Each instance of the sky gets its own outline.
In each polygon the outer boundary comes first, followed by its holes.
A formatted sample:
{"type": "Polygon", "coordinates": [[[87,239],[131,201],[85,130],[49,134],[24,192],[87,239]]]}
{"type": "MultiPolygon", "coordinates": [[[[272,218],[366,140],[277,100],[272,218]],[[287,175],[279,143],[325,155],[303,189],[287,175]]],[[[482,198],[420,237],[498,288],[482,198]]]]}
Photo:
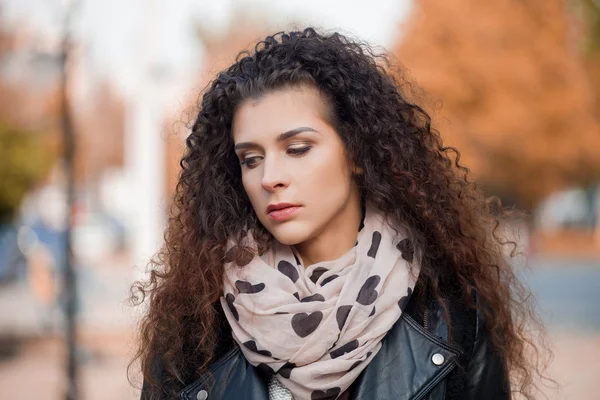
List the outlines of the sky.
{"type": "Polygon", "coordinates": [[[49,40],[58,33],[63,10],[66,4],[72,3],[76,5],[73,17],[73,31],[80,41],[86,61],[86,66],[96,76],[106,77],[126,92],[135,92],[135,88],[144,83],[146,78],[143,72],[149,70],[148,65],[153,65],[167,80],[186,82],[198,69],[202,52],[193,34],[194,24],[201,24],[212,31],[222,32],[228,28],[236,8],[244,13],[258,15],[280,26],[293,21],[316,25],[328,29],[336,29],[355,35],[377,46],[389,46],[398,35],[398,25],[410,12],[411,0],[373,0],[357,2],[353,6],[351,1],[325,0],[284,1],[278,0],[0,0],[0,9],[10,23],[25,23],[49,40]]]}

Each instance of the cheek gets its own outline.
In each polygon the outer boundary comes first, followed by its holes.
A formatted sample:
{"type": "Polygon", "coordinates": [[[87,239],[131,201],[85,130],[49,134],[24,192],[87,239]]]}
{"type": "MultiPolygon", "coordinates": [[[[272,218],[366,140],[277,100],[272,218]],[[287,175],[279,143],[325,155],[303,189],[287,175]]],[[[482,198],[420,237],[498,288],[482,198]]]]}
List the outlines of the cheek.
{"type": "Polygon", "coordinates": [[[252,204],[254,205],[257,198],[257,195],[259,191],[259,188],[257,188],[257,183],[255,179],[250,175],[252,174],[245,174],[242,178],[242,183],[247,195],[249,198],[252,204]]]}
{"type": "Polygon", "coordinates": [[[350,175],[350,172],[345,159],[343,155],[327,152],[328,154],[319,155],[311,164],[311,168],[307,168],[303,169],[305,178],[316,191],[318,187],[324,190],[340,190],[348,184],[350,175]]]}

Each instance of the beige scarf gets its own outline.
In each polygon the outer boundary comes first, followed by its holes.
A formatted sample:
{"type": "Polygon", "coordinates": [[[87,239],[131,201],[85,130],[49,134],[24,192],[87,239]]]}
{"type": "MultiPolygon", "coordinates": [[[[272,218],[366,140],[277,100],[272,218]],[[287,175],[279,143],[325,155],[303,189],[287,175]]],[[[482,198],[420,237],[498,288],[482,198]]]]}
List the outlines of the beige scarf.
{"type": "Polygon", "coordinates": [[[381,214],[368,207],[354,248],[336,260],[320,262],[305,268],[295,248],[274,241],[269,251],[257,257],[241,269],[231,263],[225,264],[224,291],[221,302],[236,341],[248,361],[268,376],[275,376],[298,400],[311,399],[335,399],[348,388],[375,356],[381,347],[381,340],[399,318],[412,291],[418,274],[418,264],[410,242],[403,233],[398,233],[385,222],[381,214]],[[413,270],[408,270],[412,262],[413,270]]]}

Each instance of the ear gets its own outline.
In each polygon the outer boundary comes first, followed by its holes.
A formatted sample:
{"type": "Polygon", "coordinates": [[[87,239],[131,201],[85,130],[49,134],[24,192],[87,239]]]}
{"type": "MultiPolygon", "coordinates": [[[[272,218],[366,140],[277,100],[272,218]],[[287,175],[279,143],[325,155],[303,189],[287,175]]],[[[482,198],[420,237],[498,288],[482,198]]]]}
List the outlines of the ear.
{"type": "Polygon", "coordinates": [[[355,165],[353,165],[352,168],[352,174],[355,175],[360,175],[364,172],[363,168],[359,167],[358,167],[355,165]]]}
{"type": "Polygon", "coordinates": [[[362,167],[357,166],[356,162],[347,154],[346,155],[347,164],[349,165],[351,173],[352,176],[361,175],[362,175],[364,171],[362,167]]]}

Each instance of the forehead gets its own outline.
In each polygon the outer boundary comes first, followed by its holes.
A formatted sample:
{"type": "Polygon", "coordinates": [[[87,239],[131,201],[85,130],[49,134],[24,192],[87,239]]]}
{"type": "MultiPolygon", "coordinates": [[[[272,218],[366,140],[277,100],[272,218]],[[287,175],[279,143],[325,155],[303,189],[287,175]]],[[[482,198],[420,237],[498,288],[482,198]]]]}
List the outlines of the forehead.
{"type": "Polygon", "coordinates": [[[309,126],[316,129],[326,123],[325,117],[328,113],[329,105],[317,89],[309,86],[299,86],[301,87],[286,88],[267,93],[259,98],[245,100],[234,113],[232,134],[235,142],[250,140],[256,140],[260,137],[275,136],[285,131],[302,126],[309,126]]]}

